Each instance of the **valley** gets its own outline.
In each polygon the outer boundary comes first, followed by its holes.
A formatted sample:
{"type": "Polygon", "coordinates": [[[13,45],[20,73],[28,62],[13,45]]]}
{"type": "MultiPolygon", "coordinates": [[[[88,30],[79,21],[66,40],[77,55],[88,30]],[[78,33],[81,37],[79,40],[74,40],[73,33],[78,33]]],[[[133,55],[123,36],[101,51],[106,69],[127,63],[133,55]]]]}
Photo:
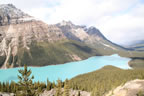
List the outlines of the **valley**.
{"type": "MultiPolygon", "coordinates": [[[[10,93],[17,96],[28,96],[26,95],[18,95],[22,93],[25,94],[32,91],[34,95],[27,95],[30,96],[46,96],[48,93],[51,96],[70,96],[61,94],[68,94],[69,92],[64,93],[67,90],[71,90],[70,95],[79,96],[109,96],[108,93],[110,93],[110,96],[119,96],[113,94],[120,94],[115,92],[116,89],[119,85],[122,88],[127,87],[127,82],[135,82],[130,80],[139,80],[144,79],[144,44],[142,41],[134,44],[128,47],[123,46],[116,44],[109,40],[103,35],[99,29],[93,26],[78,25],[74,24],[70,21],[63,21],[56,24],[48,24],[24,12],[16,7],[12,4],[0,4],[0,94],[10,96],[10,93]],[[22,77],[18,76],[22,73],[22,77]],[[25,77],[29,77],[30,75],[31,79],[25,77]],[[79,95],[82,94],[88,94],[86,95],[79,95]],[[59,89],[60,93],[57,93],[59,89]],[[20,88],[23,86],[25,88],[20,88]]],[[[138,87],[135,92],[135,95],[139,96],[143,96],[143,88],[142,89],[138,87]],[[142,95],[137,95],[138,94],[142,94],[142,95]]],[[[119,95],[122,96],[130,96],[129,95],[119,95]]]]}

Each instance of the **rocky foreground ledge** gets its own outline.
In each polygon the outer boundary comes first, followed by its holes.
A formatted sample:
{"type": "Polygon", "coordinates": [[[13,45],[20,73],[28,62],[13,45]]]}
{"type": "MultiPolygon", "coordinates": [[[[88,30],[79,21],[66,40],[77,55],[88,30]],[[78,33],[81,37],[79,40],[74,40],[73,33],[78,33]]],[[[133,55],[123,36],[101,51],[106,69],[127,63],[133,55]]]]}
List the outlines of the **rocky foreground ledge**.
{"type": "Polygon", "coordinates": [[[109,92],[110,93],[105,96],[144,96],[144,80],[135,79],[137,80],[133,80],[128,82],[123,85],[120,86],[113,90],[109,92]]]}
{"type": "Polygon", "coordinates": [[[15,96],[14,93],[1,93],[0,91],[0,96],[15,96]]]}
{"type": "MultiPolygon", "coordinates": [[[[80,96],[90,96],[90,93],[85,91],[76,90],[72,90],[71,88],[70,92],[70,96],[78,96],[78,92],[80,92],[80,96]]],[[[41,94],[39,95],[42,96],[55,96],[53,95],[57,92],[56,91],[55,89],[51,89],[50,91],[45,91],[41,94]]],[[[64,91],[64,89],[61,90],[64,91]]]]}

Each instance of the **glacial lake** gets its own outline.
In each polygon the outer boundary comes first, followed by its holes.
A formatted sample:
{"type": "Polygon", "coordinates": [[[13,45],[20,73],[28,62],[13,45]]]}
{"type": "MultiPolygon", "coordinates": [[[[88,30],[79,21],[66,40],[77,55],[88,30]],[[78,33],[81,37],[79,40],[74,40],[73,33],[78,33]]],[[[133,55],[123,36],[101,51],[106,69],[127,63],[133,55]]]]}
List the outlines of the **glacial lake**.
{"type": "MultiPolygon", "coordinates": [[[[34,81],[41,81],[46,82],[47,78],[51,81],[57,81],[55,80],[60,79],[64,81],[66,78],[70,79],[78,75],[94,71],[103,67],[104,66],[108,65],[112,65],[123,69],[130,69],[130,66],[129,68],[128,63],[131,59],[118,56],[117,54],[113,54],[115,55],[107,56],[94,56],[89,58],[85,60],[75,62],[71,62],[63,64],[57,65],[51,65],[43,67],[29,67],[32,71],[32,75],[34,75],[34,81]]],[[[18,71],[20,69],[24,69],[22,68],[13,68],[9,69],[0,69],[0,82],[12,81],[10,80],[12,80],[17,82],[18,80],[17,75],[19,74],[18,71]]]]}

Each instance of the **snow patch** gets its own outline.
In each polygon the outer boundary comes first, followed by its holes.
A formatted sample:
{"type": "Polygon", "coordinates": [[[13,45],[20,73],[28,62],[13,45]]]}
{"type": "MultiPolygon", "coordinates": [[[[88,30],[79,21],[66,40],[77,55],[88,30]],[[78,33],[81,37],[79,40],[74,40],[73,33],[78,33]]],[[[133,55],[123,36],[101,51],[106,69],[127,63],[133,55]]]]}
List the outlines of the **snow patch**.
{"type": "Polygon", "coordinates": [[[105,44],[101,42],[101,44],[102,44],[107,47],[114,49],[112,50],[117,50],[117,49],[109,45],[105,44]]]}

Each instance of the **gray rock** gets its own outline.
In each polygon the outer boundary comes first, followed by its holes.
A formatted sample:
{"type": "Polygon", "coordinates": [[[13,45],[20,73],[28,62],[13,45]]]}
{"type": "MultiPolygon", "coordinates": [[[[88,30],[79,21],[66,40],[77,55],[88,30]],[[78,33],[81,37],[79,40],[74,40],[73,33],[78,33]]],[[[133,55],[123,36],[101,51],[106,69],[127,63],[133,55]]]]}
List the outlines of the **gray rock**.
{"type": "MultiPolygon", "coordinates": [[[[91,93],[89,92],[78,90],[74,90],[70,89],[70,94],[69,92],[70,96],[77,96],[78,92],[80,91],[81,96],[90,96],[91,93]]],[[[51,89],[50,91],[46,91],[46,90],[41,94],[39,95],[42,96],[54,96],[55,92],[56,94],[56,89],[51,89]]],[[[65,89],[62,89],[62,93],[64,90],[65,89]]]]}
{"type": "Polygon", "coordinates": [[[0,96],[15,96],[15,94],[13,93],[1,93],[0,91],[0,96]]]}
{"type": "Polygon", "coordinates": [[[139,92],[143,92],[144,94],[144,80],[141,80],[137,79],[135,80],[129,81],[123,85],[119,86],[113,90],[111,91],[106,95],[104,96],[139,96],[137,95],[139,92]]]}

